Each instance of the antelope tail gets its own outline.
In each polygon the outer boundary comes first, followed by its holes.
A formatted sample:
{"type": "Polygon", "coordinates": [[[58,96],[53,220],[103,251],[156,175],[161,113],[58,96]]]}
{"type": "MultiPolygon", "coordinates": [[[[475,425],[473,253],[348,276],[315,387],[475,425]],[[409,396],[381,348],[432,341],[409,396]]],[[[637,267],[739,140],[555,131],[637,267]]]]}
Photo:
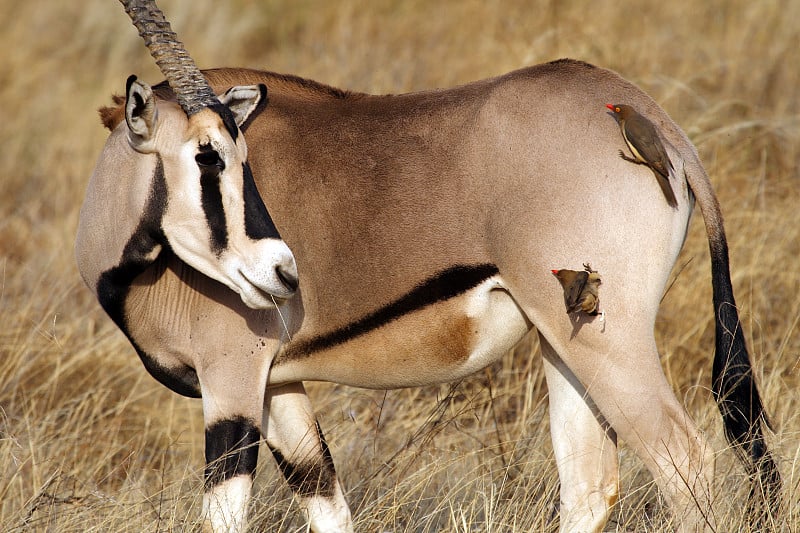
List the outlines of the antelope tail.
{"type": "MultiPolygon", "coordinates": [[[[776,464],[764,440],[764,427],[772,429],[755,381],[734,297],[729,267],[728,247],[719,204],[707,178],[698,161],[698,169],[689,169],[686,176],[702,212],[709,241],[715,322],[715,351],[712,375],[712,391],[723,419],[725,433],[728,441],[746,467],[751,479],[750,512],[757,513],[756,509],[763,501],[771,511],[777,511],[780,498],[781,478],[776,464]]],[[[759,512],[755,523],[762,522],[764,514],[759,512]]]]}

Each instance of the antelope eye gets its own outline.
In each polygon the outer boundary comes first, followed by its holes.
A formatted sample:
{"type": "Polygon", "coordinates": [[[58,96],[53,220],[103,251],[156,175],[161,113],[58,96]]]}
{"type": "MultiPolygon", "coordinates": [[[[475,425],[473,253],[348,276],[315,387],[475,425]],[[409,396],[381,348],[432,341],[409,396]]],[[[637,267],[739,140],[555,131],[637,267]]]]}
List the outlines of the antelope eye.
{"type": "Polygon", "coordinates": [[[224,164],[217,151],[208,145],[202,145],[199,152],[195,157],[197,164],[202,167],[209,167],[214,166],[224,169],[224,164]]]}

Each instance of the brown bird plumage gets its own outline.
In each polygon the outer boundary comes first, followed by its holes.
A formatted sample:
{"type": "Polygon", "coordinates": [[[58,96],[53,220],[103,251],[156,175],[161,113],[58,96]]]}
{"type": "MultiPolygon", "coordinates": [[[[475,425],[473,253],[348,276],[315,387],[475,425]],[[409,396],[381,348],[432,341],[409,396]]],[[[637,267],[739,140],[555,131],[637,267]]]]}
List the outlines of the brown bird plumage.
{"type": "Polygon", "coordinates": [[[580,271],[565,269],[554,269],[551,271],[559,281],[564,291],[564,300],[568,314],[570,313],[582,311],[590,315],[596,315],[599,310],[599,299],[598,290],[601,280],[597,271],[591,269],[590,264],[584,263],[584,270],[580,271]]]}
{"type": "Polygon", "coordinates": [[[674,168],[672,164],[655,127],[652,123],[629,105],[621,104],[607,104],[606,107],[611,110],[618,122],[625,141],[634,158],[626,156],[620,149],[620,156],[627,161],[648,166],[653,171],[670,207],[677,207],[677,200],[670,184],[670,175],[674,173],[674,168]]]}

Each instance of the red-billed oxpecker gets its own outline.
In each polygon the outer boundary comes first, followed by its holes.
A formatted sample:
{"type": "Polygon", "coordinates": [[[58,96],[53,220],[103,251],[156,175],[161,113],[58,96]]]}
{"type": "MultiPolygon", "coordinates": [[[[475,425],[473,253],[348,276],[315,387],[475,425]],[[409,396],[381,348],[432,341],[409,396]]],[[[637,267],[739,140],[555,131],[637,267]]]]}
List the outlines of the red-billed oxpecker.
{"type": "Polygon", "coordinates": [[[601,283],[601,279],[597,271],[591,269],[590,265],[585,263],[583,271],[578,271],[566,269],[555,269],[551,270],[561,284],[564,291],[564,301],[568,314],[581,311],[590,315],[598,315],[599,301],[598,288],[601,283]]]}
{"type": "Polygon", "coordinates": [[[606,104],[607,108],[611,110],[618,122],[625,141],[634,158],[626,156],[621,149],[619,153],[621,157],[627,161],[648,166],[653,172],[664,194],[669,205],[673,208],[677,207],[677,201],[670,183],[670,177],[674,172],[674,168],[655,127],[649,120],[637,112],[633,107],[623,104],[606,104]]]}

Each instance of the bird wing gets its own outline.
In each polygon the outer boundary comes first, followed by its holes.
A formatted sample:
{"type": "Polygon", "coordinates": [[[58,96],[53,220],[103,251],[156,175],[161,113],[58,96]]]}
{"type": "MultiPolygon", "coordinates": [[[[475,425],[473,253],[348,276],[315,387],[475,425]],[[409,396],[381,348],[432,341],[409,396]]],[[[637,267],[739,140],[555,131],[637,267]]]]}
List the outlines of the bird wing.
{"type": "Polygon", "coordinates": [[[649,120],[638,114],[628,119],[631,127],[635,129],[637,135],[629,137],[625,136],[626,141],[638,154],[642,159],[666,178],[669,178],[669,175],[674,168],[655,127],[649,120]]]}
{"type": "Polygon", "coordinates": [[[625,139],[635,156],[652,169],[668,204],[672,207],[677,207],[677,200],[671,186],[669,179],[674,172],[674,168],[661,139],[654,125],[646,118],[638,114],[628,119],[631,128],[635,131],[636,135],[625,135],[625,139]]]}
{"type": "Polygon", "coordinates": [[[581,271],[576,273],[575,279],[564,288],[564,300],[568,313],[577,310],[579,306],[581,295],[586,285],[589,275],[589,273],[585,271],[581,271]]]}

